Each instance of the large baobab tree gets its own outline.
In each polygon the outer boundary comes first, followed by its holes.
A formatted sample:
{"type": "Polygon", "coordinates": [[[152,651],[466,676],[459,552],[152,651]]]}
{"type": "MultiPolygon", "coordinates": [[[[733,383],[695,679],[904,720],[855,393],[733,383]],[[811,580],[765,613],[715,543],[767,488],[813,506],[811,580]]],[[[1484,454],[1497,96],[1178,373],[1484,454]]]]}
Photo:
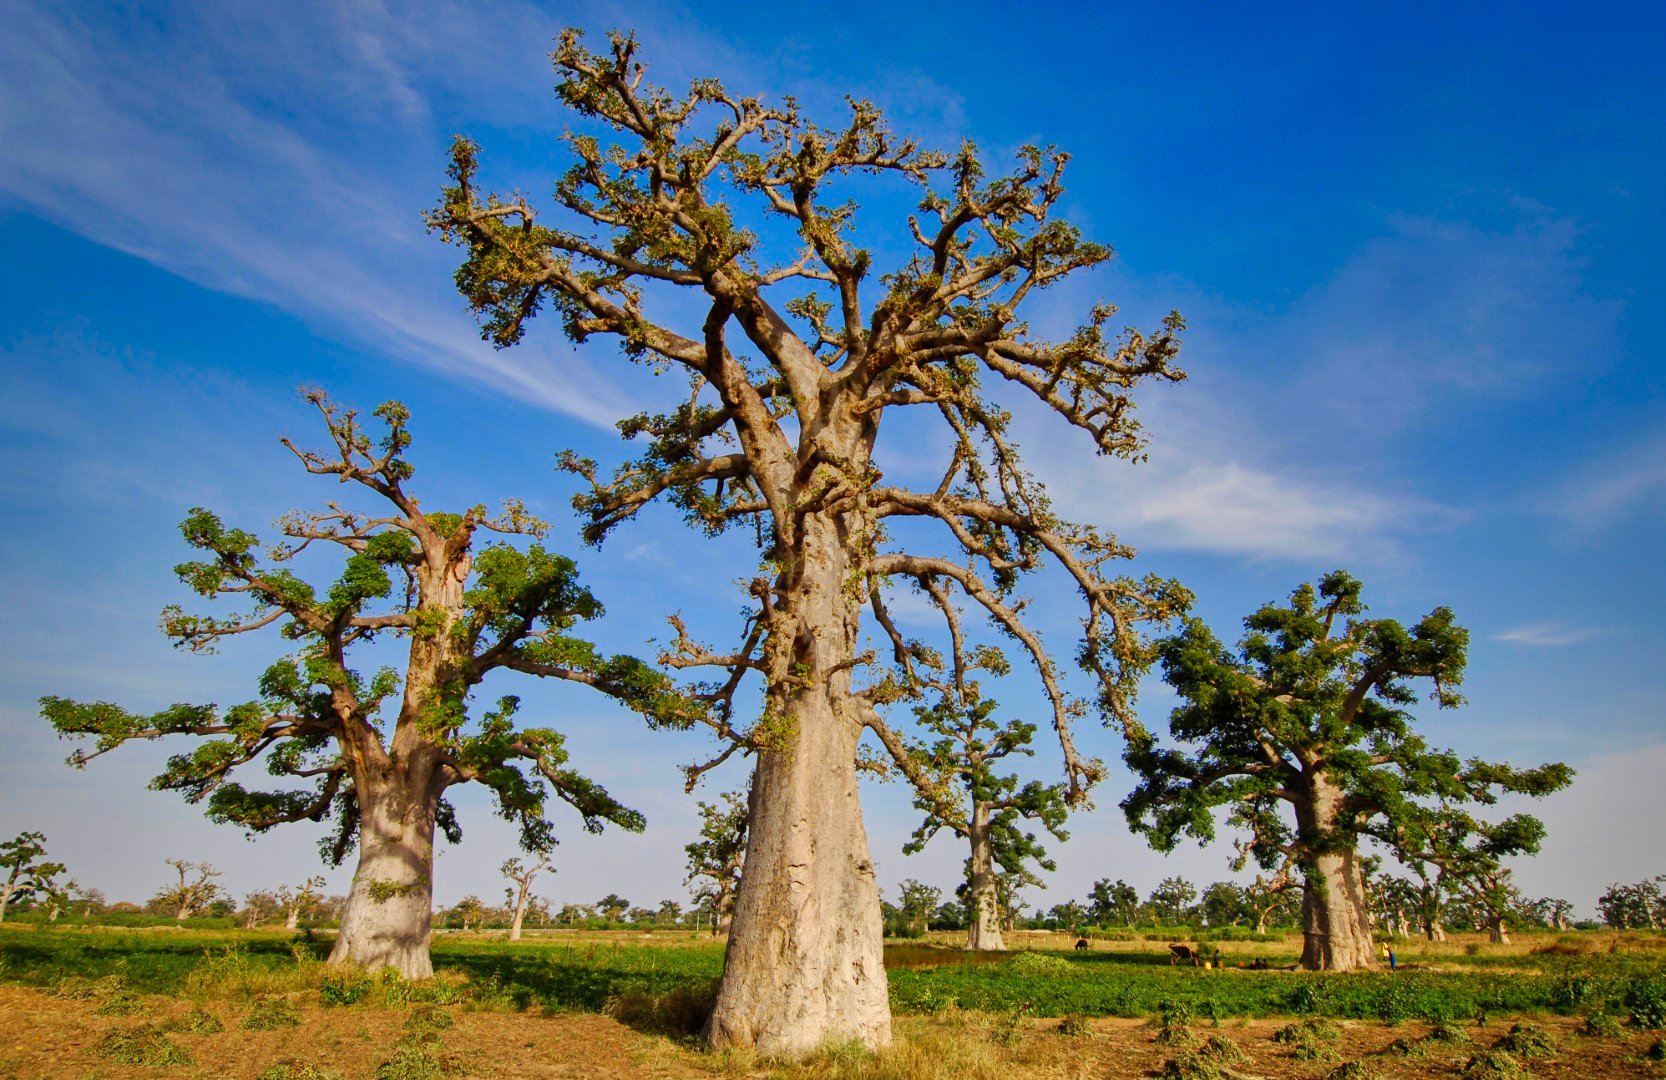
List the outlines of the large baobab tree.
{"type": "Polygon", "coordinates": [[[1567,785],[1573,773],[1561,763],[1519,770],[1432,749],[1414,729],[1412,679],[1428,679],[1440,707],[1456,707],[1467,654],[1467,635],[1447,608],[1438,608],[1408,629],[1395,620],[1362,618],[1361,583],[1343,571],[1296,589],[1287,605],[1268,604],[1249,617],[1236,654],[1227,651],[1201,621],[1188,620],[1182,632],[1160,645],[1164,675],[1184,701],[1171,715],[1170,734],[1182,748],[1165,748],[1144,729],[1130,728],[1126,757],[1142,783],[1123,803],[1129,822],[1166,852],[1186,833],[1206,842],[1214,836],[1214,810],[1230,806],[1230,821],[1250,833],[1247,850],[1267,871],[1291,862],[1303,885],[1304,968],[1347,971],[1376,966],[1359,843],[1362,836],[1390,840],[1402,826],[1429,819],[1431,804],[1491,803],[1500,791],[1543,795],[1567,785]]]}
{"type": "Polygon", "coordinates": [[[43,714],[63,735],[92,737],[95,746],[70,758],[77,767],[132,740],[178,735],[206,738],[191,753],[174,756],[152,785],[206,803],[209,817],[261,832],[291,821],[335,819],[336,833],[322,846],[337,864],[357,846],[358,862],[331,961],[428,977],[434,830],[459,837],[446,791],[472,781],[492,789],[501,815],[519,824],[523,846],[541,852],[555,842],[545,809],[548,791],[575,808],[592,832],[607,822],[638,831],[643,819],[568,765],[561,733],[516,724],[517,698],[505,697],[482,716],[471,715],[470,694],[492,671],[505,670],[572,681],[611,695],[655,723],[686,724],[701,710],[672,690],[666,677],[628,656],[607,657],[571,632],[578,623],[601,616],[602,606],[578,582],[573,562],[537,544],[477,543],[482,532],[541,539],[547,528],[513,501],[494,517],[480,505],[457,514],[424,508],[406,486],[413,473],[406,409],[392,402],[375,410],[385,430],[375,439],[357,416],[309,390],[331,440],[330,450],[303,450],[283,440],[309,473],[335,480],[366,497],[370,510],[331,501],[323,511],[291,513],[278,525],[284,539],[263,555],[257,537],[197,508],[183,522],[184,538],[204,556],[175,570],[202,597],[253,602],[247,614],[192,615],[173,607],[164,612],[163,628],[180,646],[206,653],[228,638],[276,626],[296,650],[273,663],[260,678],[258,699],[228,708],[183,703],[146,716],[109,704],[44,698],[43,714]],[[390,638],[405,643],[405,668],[368,675],[350,666],[373,640],[390,638]],[[295,572],[296,559],[316,547],[340,555],[339,576],[320,589],[295,572]],[[248,790],[232,778],[240,768],[262,759],[269,773],[295,783],[275,791],[248,790]]]}
{"type": "Polygon", "coordinates": [[[1178,380],[1178,315],[1150,334],[1116,328],[1114,307],[1093,306],[1080,328],[1056,341],[1033,335],[1019,311],[1044,288],[1112,257],[1059,217],[1065,154],[1025,147],[1011,172],[991,178],[974,147],[937,155],[892,134],[873,105],[853,101],[848,121],[829,129],[807,120],[789,98],[776,106],[699,79],[680,97],[650,85],[630,37],[597,54],[568,30],[555,51],[559,97],[587,126],[564,139],[572,167],[555,183],[556,208],[544,218],[523,197],[488,195],[479,182],[479,147],[460,138],[452,148],[451,180],[430,223],[465,252],[455,280],[494,345],[514,346],[538,311],[554,310],[572,340],[613,339],[629,357],[687,380],[680,405],[622,422],[623,434],[646,441],[644,455],[609,474],[572,455],[564,463],[590,485],[576,500],[593,543],[662,496],[708,533],[742,526],[763,552],[737,647],[712,649],[679,628],[668,662],[718,673],[706,688],[714,729],[757,755],[747,863],[708,1041],[792,1055],[834,1039],[881,1045],[890,1033],[878,892],[857,796],[858,741],[871,730],[900,762],[908,752],[886,723],[885,708],[916,696],[914,645],[893,634],[892,666],[861,645],[863,609],[885,625],[887,585],[952,592],[985,615],[1037,665],[1063,755],[1067,798],[1080,802],[1101,768],[1076,752],[1070,726],[1082,710],[1022,609],[1018,584],[1052,562],[1086,600],[1080,662],[1098,676],[1101,707],[1120,716],[1150,658],[1140,622],[1172,616],[1189,598],[1177,584],[1110,573],[1131,551],[1110,535],[1059,519],[1020,460],[988,381],[1032,402],[1105,455],[1137,457],[1141,444],[1130,395],[1143,380],[1178,380]],[[855,240],[858,186],[880,194],[913,184],[920,206],[894,232],[913,251],[882,271],[855,240]],[[916,489],[888,476],[880,435],[888,418],[917,476],[919,439],[934,430],[944,451],[939,474],[916,489]],[[741,724],[730,708],[747,673],[761,675],[763,702],[755,722],[741,724]],[[665,313],[694,303],[701,312],[679,323],[665,313]]]}

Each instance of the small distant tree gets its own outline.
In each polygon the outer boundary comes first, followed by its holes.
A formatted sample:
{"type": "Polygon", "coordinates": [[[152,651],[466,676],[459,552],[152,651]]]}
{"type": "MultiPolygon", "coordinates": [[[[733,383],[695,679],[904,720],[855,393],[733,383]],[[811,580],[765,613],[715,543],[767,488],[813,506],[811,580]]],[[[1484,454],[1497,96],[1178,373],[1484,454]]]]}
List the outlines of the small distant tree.
{"type": "Polygon", "coordinates": [[[256,891],[245,895],[241,914],[243,927],[251,930],[264,922],[276,917],[281,910],[276,894],[270,891],[256,891]]]}
{"type": "Polygon", "coordinates": [[[330,962],[396,970],[408,978],[428,978],[434,831],[461,838],[446,791],[474,781],[491,789],[502,815],[519,825],[524,848],[544,852],[555,840],[545,811],[548,792],[573,806],[590,832],[610,823],[638,832],[644,819],[570,766],[560,732],[517,722],[519,699],[508,695],[483,716],[471,715],[470,696],[490,672],[509,671],[570,681],[603,692],[659,724],[686,725],[702,710],[672,690],[664,675],[629,656],[606,657],[571,631],[604,609],[578,582],[575,564],[538,544],[476,543],[483,532],[541,541],[548,527],[511,499],[497,516],[478,505],[456,514],[426,509],[410,491],[408,411],[393,401],[374,410],[384,430],[378,439],[349,411],[315,390],[304,393],[321,417],[332,446],[315,452],[282,440],[309,474],[334,478],[364,499],[368,510],[330,501],[323,510],[291,513],[278,524],[283,540],[263,553],[258,538],[197,507],[181,525],[184,538],[203,558],[174,568],[182,581],[207,600],[253,602],[252,612],[195,615],[173,606],[163,611],[162,628],[180,647],[210,653],[227,638],[276,626],[298,652],[275,660],[259,679],[259,699],[227,708],[183,703],[147,716],[109,704],[42,698],[42,713],[61,734],[95,740],[69,760],[77,767],[130,741],[175,735],[207,738],[194,752],[175,756],[152,785],[207,804],[209,817],[259,833],[291,821],[335,819],[336,829],[322,850],[337,865],[357,848],[358,863],[330,962]],[[404,671],[386,668],[368,676],[350,667],[369,642],[404,641],[404,671]],[[295,573],[296,558],[318,548],[337,552],[339,577],[319,588],[295,573]],[[259,758],[271,774],[311,785],[253,792],[231,778],[259,758]]]}
{"type": "Polygon", "coordinates": [[[174,912],[174,917],[179,920],[204,912],[220,893],[220,886],[212,880],[222,873],[207,862],[200,863],[179,859],[167,859],[166,863],[176,871],[178,880],[162,887],[153,901],[157,906],[174,912]]]}
{"type": "Polygon", "coordinates": [[[1409,629],[1391,619],[1365,619],[1360,582],[1342,570],[1296,589],[1286,605],[1268,604],[1249,617],[1236,653],[1230,652],[1196,618],[1158,647],[1165,677],[1185,702],[1170,715],[1170,733],[1180,749],[1166,749],[1145,730],[1131,725],[1125,757],[1141,783],[1123,803],[1130,824],[1166,852],[1186,833],[1206,842],[1214,837],[1214,811],[1229,807],[1229,821],[1252,834],[1250,852],[1265,869],[1292,859],[1303,883],[1304,968],[1348,971],[1377,965],[1359,850],[1360,838],[1393,830],[1428,814],[1424,799],[1449,803],[1492,802],[1501,791],[1543,795],[1567,785],[1573,772],[1560,763],[1523,771],[1434,750],[1413,729],[1414,679],[1433,683],[1433,700],[1442,708],[1458,707],[1469,638],[1448,608],[1437,608],[1409,629]]]}
{"type": "Polygon", "coordinates": [[[713,803],[697,802],[701,823],[699,838],[686,846],[687,870],[685,885],[692,886],[696,900],[710,900],[713,935],[726,935],[729,931],[735,895],[743,873],[746,850],[748,808],[746,796],[739,792],[725,792],[713,803]]]}
{"type": "Polygon", "coordinates": [[[1496,823],[1485,822],[1456,807],[1446,806],[1439,810],[1408,817],[1383,836],[1402,863],[1416,863],[1435,867],[1441,887],[1463,897],[1472,907],[1478,924],[1486,927],[1493,943],[1508,943],[1507,920],[1519,907],[1521,897],[1502,861],[1509,857],[1538,854],[1545,832],[1542,822],[1530,815],[1516,814],[1496,823]]]}
{"type": "Polygon", "coordinates": [[[88,917],[106,911],[106,899],[102,891],[96,888],[87,887],[80,890],[75,902],[81,909],[83,917],[88,917]]]}
{"type": "Polygon", "coordinates": [[[512,913],[512,919],[508,937],[510,941],[521,941],[523,920],[528,908],[532,884],[539,874],[548,871],[553,873],[555,868],[545,859],[524,861],[519,858],[509,858],[500,867],[500,874],[513,883],[506,891],[507,906],[512,913]]]}
{"type": "Polygon", "coordinates": [[[321,876],[315,876],[307,879],[298,886],[280,886],[275,893],[275,898],[284,915],[286,929],[293,931],[299,927],[300,921],[320,905],[321,895],[326,880],[321,876]]]}
{"type": "Polygon", "coordinates": [[[1243,890],[1238,886],[1228,882],[1214,882],[1204,889],[1198,903],[1198,911],[1207,926],[1213,929],[1242,924],[1247,914],[1247,905],[1243,890]]]}
{"type": "Polygon", "coordinates": [[[610,893],[596,903],[595,907],[600,916],[611,921],[622,920],[632,905],[629,901],[615,894],[610,893]]]}
{"type": "Polygon", "coordinates": [[[1408,879],[1385,874],[1372,880],[1370,895],[1372,912],[1389,935],[1405,938],[1410,936],[1412,916],[1419,910],[1422,898],[1420,885],[1408,879]]]}
{"type": "Polygon", "coordinates": [[[1113,883],[1108,879],[1101,879],[1094,882],[1090,889],[1087,907],[1091,917],[1100,925],[1109,925],[1115,923],[1131,927],[1137,918],[1140,906],[1139,894],[1134,887],[1119,879],[1113,883]]]}
{"type": "Polygon", "coordinates": [[[683,914],[682,906],[677,900],[667,899],[661,902],[655,914],[654,920],[657,925],[668,926],[675,926],[682,920],[683,914]]]}
{"type": "Polygon", "coordinates": [[[1172,926],[1185,922],[1188,909],[1198,896],[1196,887],[1183,877],[1174,876],[1164,879],[1154,888],[1148,899],[1148,903],[1158,917],[1172,926]]]}
{"type": "MultiPolygon", "coordinates": [[[[1005,672],[1006,660],[989,648],[973,663],[966,660],[956,624],[953,685],[940,685],[940,696],[932,707],[916,706],[914,710],[921,732],[939,737],[908,752],[906,774],[915,788],[915,807],[926,816],[904,848],[905,854],[918,854],[938,831],[945,829],[968,842],[970,851],[966,862],[968,950],[1000,951],[1005,949],[996,894],[997,872],[1034,876],[1031,864],[1050,872],[1055,866],[1033,832],[1022,829],[1022,821],[1037,821],[1061,842],[1068,838],[1063,826],[1067,813],[1065,786],[1031,781],[1021,786],[1016,775],[998,770],[1004,759],[1014,754],[1028,756],[1036,725],[1015,719],[999,722],[992,717],[998,703],[981,695],[978,685],[966,676],[974,666],[1005,672]]],[[[938,588],[938,601],[947,606],[947,596],[938,588]]]]}
{"type": "Polygon", "coordinates": [[[65,868],[62,864],[45,860],[45,835],[38,832],[24,832],[10,840],[0,843],[0,873],[7,875],[0,882],[0,922],[13,904],[31,899],[65,868]]]}
{"type": "Polygon", "coordinates": [[[465,897],[452,907],[447,914],[447,923],[456,923],[463,931],[469,931],[480,925],[486,917],[488,910],[486,906],[478,896],[470,895],[465,897]]]}
{"type": "Polygon", "coordinates": [[[1287,861],[1274,872],[1257,872],[1252,883],[1243,887],[1246,907],[1255,920],[1256,934],[1266,934],[1270,926],[1293,921],[1300,916],[1300,908],[1297,899],[1301,888],[1291,875],[1291,864],[1287,861]]]}
{"type": "Polygon", "coordinates": [[[1075,933],[1086,920],[1087,911],[1081,903],[1071,900],[1052,906],[1048,911],[1048,917],[1058,923],[1063,928],[1075,933]]]}
{"type": "Polygon", "coordinates": [[[1648,927],[1657,930],[1666,922],[1666,875],[1631,884],[1612,883],[1598,899],[1599,912],[1607,925],[1620,929],[1648,927]]]}
{"type": "Polygon", "coordinates": [[[1533,901],[1531,905],[1534,917],[1546,926],[1559,931],[1566,931],[1570,929],[1574,905],[1565,899],[1550,897],[1544,897],[1533,901]]]}
{"type": "Polygon", "coordinates": [[[568,903],[561,907],[555,917],[556,922],[570,927],[597,917],[596,904],[568,903]]]}
{"type": "Polygon", "coordinates": [[[922,934],[928,929],[930,916],[940,903],[942,894],[940,889],[922,883],[914,879],[906,879],[899,885],[899,915],[905,926],[915,933],[922,934]]]}

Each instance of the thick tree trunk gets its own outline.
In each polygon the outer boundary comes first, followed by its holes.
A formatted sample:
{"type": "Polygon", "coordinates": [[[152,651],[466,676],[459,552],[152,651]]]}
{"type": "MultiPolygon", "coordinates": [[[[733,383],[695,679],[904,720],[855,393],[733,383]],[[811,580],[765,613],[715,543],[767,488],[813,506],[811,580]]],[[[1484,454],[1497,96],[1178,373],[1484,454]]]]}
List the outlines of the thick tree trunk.
{"type": "Polygon", "coordinates": [[[1343,793],[1318,775],[1311,778],[1310,798],[1297,805],[1299,839],[1310,849],[1303,859],[1304,882],[1302,910],[1304,941],[1301,965],[1305,970],[1342,971],[1376,968],[1377,964],[1362,871],[1356,849],[1348,839],[1338,835],[1336,824],[1343,793]]]}
{"type": "Polygon", "coordinates": [[[298,906],[292,906],[286,910],[285,927],[291,931],[298,929],[301,908],[298,906]]]}
{"type": "Polygon", "coordinates": [[[181,904],[178,908],[176,914],[176,921],[182,921],[188,917],[191,913],[191,903],[188,901],[181,904]]]}
{"type": "Polygon", "coordinates": [[[433,976],[430,956],[433,841],[439,793],[424,776],[418,792],[412,793],[394,779],[384,779],[383,790],[371,794],[360,784],[360,855],[329,963],[371,969],[392,968],[408,979],[424,979],[433,976]]]}
{"type": "Polygon", "coordinates": [[[1267,932],[1267,925],[1271,912],[1271,908],[1258,912],[1255,934],[1264,936],[1267,932]]]}
{"type": "Polygon", "coordinates": [[[989,808],[985,803],[974,802],[969,837],[971,850],[968,885],[968,938],[967,949],[977,951],[1004,951],[1005,947],[1001,931],[1001,922],[993,860],[989,808]]]}
{"type": "Polygon", "coordinates": [[[749,810],[748,846],[718,998],[705,1032],[712,1048],[750,1047],[765,1055],[801,1056],[828,1042],[856,1042],[874,1049],[890,1042],[890,1022],[879,897],[859,802],[855,758],[863,721],[850,694],[849,664],[855,650],[859,619],[847,580],[849,541],[831,520],[809,516],[796,558],[782,571],[779,619],[797,631],[771,634],[771,657],[795,674],[771,685],[761,728],[771,744],[759,753],[749,810]]]}
{"type": "Polygon", "coordinates": [[[731,888],[724,888],[718,894],[714,901],[714,911],[713,934],[725,936],[730,934],[732,925],[734,902],[734,893],[731,888]]]}
{"type": "Polygon", "coordinates": [[[1494,916],[1489,919],[1488,929],[1490,941],[1495,944],[1510,944],[1510,938],[1502,916],[1494,916]]]}

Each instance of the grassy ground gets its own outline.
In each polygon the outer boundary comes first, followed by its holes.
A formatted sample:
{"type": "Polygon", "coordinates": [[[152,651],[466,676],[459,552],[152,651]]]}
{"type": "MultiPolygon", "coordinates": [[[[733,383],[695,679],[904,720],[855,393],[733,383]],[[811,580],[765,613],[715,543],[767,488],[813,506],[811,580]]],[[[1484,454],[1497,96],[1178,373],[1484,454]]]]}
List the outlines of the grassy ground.
{"type": "Polygon", "coordinates": [[[412,1080],[454,1076],[808,1076],[849,1077],[1110,1076],[1325,1076],[1350,1062],[1364,1063],[1352,1076],[1503,1075],[1661,1076],[1666,1068],[1650,1059],[1663,1033],[1648,1027],[1666,1007],[1666,940],[1636,935],[1536,936],[1505,948],[1469,941],[1401,947],[1402,971],[1330,977],[1236,966],[1262,958],[1275,967],[1294,962],[1298,942],[1226,943],[1222,970],[1171,967],[1162,942],[1101,942],[1079,955],[1064,934],[1018,938],[1013,956],[967,956],[943,941],[892,945],[887,954],[899,1039],[879,1057],[833,1047],[807,1064],[786,1067],[699,1052],[690,1036],[703,1018],[722,960],[720,947],[689,934],[548,934],[512,945],[495,935],[442,935],[434,943],[438,979],[422,985],[333,973],[319,961],[324,943],[272,932],[0,927],[0,1077],[179,1076],[306,1080],[368,1076],[412,1080]]]}

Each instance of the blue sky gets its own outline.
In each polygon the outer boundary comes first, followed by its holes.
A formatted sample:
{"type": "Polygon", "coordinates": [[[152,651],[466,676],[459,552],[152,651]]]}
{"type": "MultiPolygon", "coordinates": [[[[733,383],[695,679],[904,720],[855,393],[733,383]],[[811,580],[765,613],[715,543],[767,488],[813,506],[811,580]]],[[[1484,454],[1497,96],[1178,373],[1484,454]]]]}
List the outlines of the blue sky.
{"type": "MultiPolygon", "coordinates": [[[[1064,5],[1020,17],[1010,5],[964,4],[948,19],[921,5],[207,3],[133,6],[0,1],[0,275],[0,490],[5,596],[0,606],[0,834],[40,828],[81,881],[138,900],[162,881],[166,856],[212,859],[238,893],[313,873],[315,833],[301,826],[251,842],[145,785],[169,747],[135,747],[74,773],[33,706],[47,692],[153,708],[179,700],[241,700],[271,646],[242,642],[214,659],[176,654],[154,628],[157,610],[184,597],[168,570],[184,554],[173,526],[198,503],[254,528],[328,497],[275,441],[317,435],[293,388],[315,383],[364,408],[397,397],[415,413],[417,488],[432,507],[520,496],[549,517],[610,611],[600,637],[639,650],[680,609],[721,637],[749,556],[742,543],[695,540],[667,513],[650,514],[598,550],[580,550],[552,455],[563,447],[618,461],[611,420],[669,393],[600,344],[574,351],[550,321],[508,353],[483,346],[449,283],[455,253],[425,234],[418,214],[437,198],[449,136],[464,131],[483,143],[492,183],[544,194],[561,160],[547,52],[562,25],[635,28],[661,82],[715,75],[742,93],[790,94],[831,124],[846,93],[876,100],[901,130],[945,148],[969,137],[997,155],[1034,140],[1071,150],[1069,216],[1120,253],[1112,267],[1048,295],[1034,323],[1059,327],[1103,297],[1144,323],[1176,306],[1188,316],[1187,382],[1142,397],[1151,460],[1137,466],[1093,460],[1070,434],[1019,407],[1019,439],[1062,507],[1135,543],[1141,569],[1180,576],[1223,636],[1248,610],[1337,565],[1364,578],[1375,613],[1409,618],[1446,603],[1473,632],[1467,709],[1429,716],[1434,741],[1519,763],[1564,759],[1581,769],[1575,787],[1540,806],[1551,840],[1517,875],[1528,893],[1565,895],[1587,911],[1605,884],[1666,871],[1666,633],[1659,622],[1666,499],[1666,306],[1658,248],[1666,183],[1664,17],[1651,5],[1426,5],[1359,14],[1330,6],[1223,15],[1208,5],[1064,5]]],[[[681,897],[681,849],[695,826],[674,768],[709,749],[698,736],[654,735],[603,701],[544,686],[512,686],[570,735],[576,759],[651,819],[644,836],[591,838],[560,818],[559,873],[542,890],[561,899],[681,897]]],[[[1117,770],[1074,824],[1043,905],[1081,894],[1095,878],[1225,877],[1222,847],[1158,858],[1127,833],[1116,807],[1128,780],[1117,770]]],[[[460,795],[467,841],[441,858],[438,899],[495,895],[513,837],[476,796],[460,795]]],[[[864,796],[883,881],[915,876],[951,888],[963,856],[946,838],[910,861],[899,850],[913,822],[902,790],[876,784],[864,796]]],[[[895,244],[896,194],[864,200],[876,249],[895,244]]],[[[1038,584],[1038,615],[1066,632],[1071,614],[1038,584]]],[[[1159,725],[1171,701],[1157,685],[1142,698],[1146,721],[1159,725]]],[[[1114,760],[1109,732],[1082,731],[1087,751],[1114,760]]],[[[1021,714],[1033,689],[1020,678],[1000,696],[1021,714]]]]}

